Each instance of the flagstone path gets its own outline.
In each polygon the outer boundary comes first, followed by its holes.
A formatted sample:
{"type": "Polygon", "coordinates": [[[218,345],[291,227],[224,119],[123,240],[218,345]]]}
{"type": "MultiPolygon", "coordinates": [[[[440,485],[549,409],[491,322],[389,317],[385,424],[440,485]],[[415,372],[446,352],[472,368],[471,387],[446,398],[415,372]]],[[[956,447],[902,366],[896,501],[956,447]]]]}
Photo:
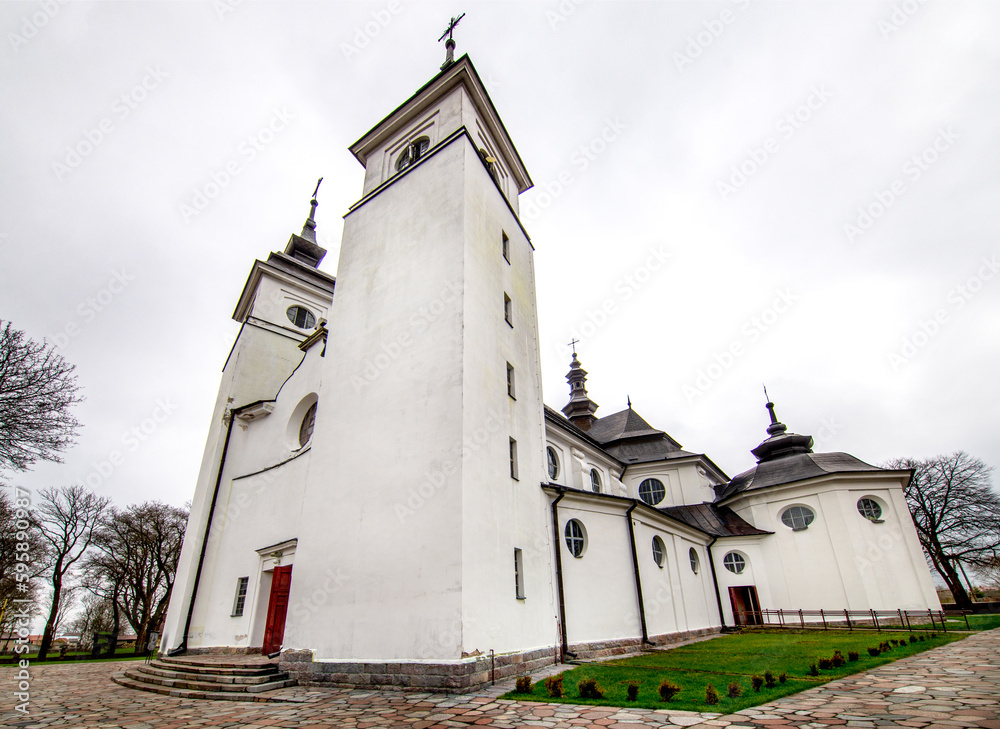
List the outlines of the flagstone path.
{"type": "Polygon", "coordinates": [[[290,703],[250,703],[185,700],[126,689],[111,682],[110,675],[128,664],[117,662],[32,667],[30,714],[26,717],[13,711],[16,670],[0,665],[0,726],[147,729],[185,729],[189,727],[262,729],[307,727],[311,729],[405,727],[424,729],[443,727],[609,727],[613,729],[641,729],[645,727],[695,727],[707,729],[851,729],[960,729],[976,727],[1000,729],[1000,633],[997,629],[788,697],[729,715],[661,710],[625,709],[510,701],[497,698],[511,688],[509,681],[474,694],[458,695],[295,688],[280,691],[290,703]]]}

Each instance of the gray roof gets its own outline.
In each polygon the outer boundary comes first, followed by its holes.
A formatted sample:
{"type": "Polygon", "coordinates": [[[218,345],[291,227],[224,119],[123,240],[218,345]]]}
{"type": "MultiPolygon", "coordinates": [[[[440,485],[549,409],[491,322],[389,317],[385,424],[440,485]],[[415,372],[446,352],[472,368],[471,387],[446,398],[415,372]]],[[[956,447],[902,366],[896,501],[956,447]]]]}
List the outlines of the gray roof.
{"type": "Polygon", "coordinates": [[[625,464],[642,463],[697,455],[682,450],[680,444],[663,431],[654,428],[632,409],[627,409],[599,419],[591,425],[588,435],[601,444],[604,450],[625,464]]]}
{"type": "Polygon", "coordinates": [[[758,465],[736,476],[726,485],[717,487],[717,502],[742,492],[791,483],[821,476],[840,473],[883,472],[890,470],[870,465],[853,456],[841,452],[827,453],[813,453],[809,452],[786,456],[758,463],[758,465]]]}
{"type": "Polygon", "coordinates": [[[674,518],[710,535],[717,537],[765,535],[774,533],[758,529],[744,520],[728,507],[707,503],[700,504],[666,507],[659,510],[674,518]]]}

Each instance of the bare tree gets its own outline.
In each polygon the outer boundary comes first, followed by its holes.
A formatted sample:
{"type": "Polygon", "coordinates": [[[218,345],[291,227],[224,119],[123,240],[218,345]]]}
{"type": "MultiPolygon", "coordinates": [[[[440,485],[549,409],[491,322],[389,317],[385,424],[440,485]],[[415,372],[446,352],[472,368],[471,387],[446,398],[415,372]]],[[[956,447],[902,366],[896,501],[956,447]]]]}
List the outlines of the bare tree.
{"type": "Polygon", "coordinates": [[[37,597],[38,579],[46,563],[46,546],[39,533],[31,527],[26,509],[17,507],[14,500],[8,494],[6,485],[0,480],[0,634],[10,634],[19,619],[33,618],[38,612],[37,597]]]}
{"type": "Polygon", "coordinates": [[[112,601],[94,592],[89,592],[81,598],[81,612],[71,624],[71,630],[79,634],[81,644],[91,646],[94,633],[103,632],[112,632],[113,620],[112,614],[113,610],[112,601]]]}
{"type": "Polygon", "coordinates": [[[80,484],[56,489],[44,489],[39,492],[32,519],[48,548],[49,566],[47,573],[51,578],[52,600],[38,656],[38,660],[43,660],[51,647],[60,614],[60,600],[67,575],[91,545],[95,532],[109,503],[109,498],[99,497],[80,484]]]}
{"type": "Polygon", "coordinates": [[[144,652],[150,630],[158,629],[164,618],[173,584],[188,515],[186,510],[156,502],[146,502],[123,510],[113,509],[106,514],[94,539],[95,553],[87,560],[86,567],[102,586],[105,594],[112,593],[122,612],[136,633],[136,653],[144,652]]]}
{"type": "Polygon", "coordinates": [[[37,460],[61,461],[60,453],[74,443],[80,424],[70,412],[72,407],[82,401],[74,372],[75,366],[66,362],[53,345],[35,342],[9,324],[0,321],[0,469],[26,470],[37,460]]]}
{"type": "Polygon", "coordinates": [[[992,469],[980,460],[960,451],[955,453],[922,460],[902,459],[891,462],[886,466],[896,469],[913,469],[914,474],[904,493],[921,543],[930,563],[942,577],[955,599],[956,607],[971,610],[972,602],[960,578],[965,566],[984,567],[1000,555],[1000,496],[993,490],[990,477],[992,469]]]}

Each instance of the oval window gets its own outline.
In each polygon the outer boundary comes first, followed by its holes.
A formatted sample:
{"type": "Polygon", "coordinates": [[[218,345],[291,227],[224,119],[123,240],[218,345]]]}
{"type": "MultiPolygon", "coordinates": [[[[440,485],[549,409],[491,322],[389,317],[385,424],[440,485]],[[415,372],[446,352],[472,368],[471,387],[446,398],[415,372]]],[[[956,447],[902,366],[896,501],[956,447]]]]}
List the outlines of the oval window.
{"type": "Polygon", "coordinates": [[[317,403],[313,403],[306,412],[301,423],[299,430],[299,435],[298,439],[300,448],[305,446],[311,439],[314,428],[315,420],[317,409],[317,403]]]}
{"type": "Polygon", "coordinates": [[[642,481],[639,487],[639,496],[642,501],[651,506],[659,504],[665,496],[665,488],[662,482],[654,478],[650,478],[642,481]]]}
{"type": "Polygon", "coordinates": [[[873,499],[869,498],[861,498],[857,503],[857,507],[860,514],[866,518],[874,522],[881,522],[882,510],[881,505],[873,499]]]}
{"type": "Polygon", "coordinates": [[[592,469],[590,473],[591,484],[592,486],[592,491],[596,493],[601,493],[601,479],[599,471],[596,469],[592,469]]]}
{"type": "Polygon", "coordinates": [[[303,307],[299,306],[292,306],[287,309],[286,314],[287,318],[297,327],[304,329],[309,329],[314,327],[315,323],[315,317],[310,311],[303,307]]]}
{"type": "Polygon", "coordinates": [[[555,480],[559,474],[559,462],[557,454],[553,447],[549,446],[546,450],[547,456],[547,469],[550,480],[555,480]]]}
{"type": "Polygon", "coordinates": [[[691,568],[693,573],[697,574],[699,570],[699,559],[697,551],[693,548],[689,548],[689,559],[691,568]]]}
{"type": "Polygon", "coordinates": [[[582,557],[585,549],[586,541],[585,531],[581,522],[575,519],[572,519],[567,522],[565,530],[565,538],[567,546],[571,554],[577,558],[582,557]]]}
{"type": "Polygon", "coordinates": [[[665,560],[665,546],[662,540],[659,536],[654,536],[652,540],[652,553],[654,561],[658,567],[663,568],[665,560]]]}
{"type": "Polygon", "coordinates": [[[745,570],[746,564],[745,558],[737,552],[730,552],[725,555],[723,562],[724,565],[727,570],[735,574],[740,574],[745,570]]]}
{"type": "Polygon", "coordinates": [[[805,530],[811,524],[815,517],[814,512],[809,508],[802,506],[791,506],[783,511],[781,515],[781,520],[784,525],[796,531],[805,530]]]}

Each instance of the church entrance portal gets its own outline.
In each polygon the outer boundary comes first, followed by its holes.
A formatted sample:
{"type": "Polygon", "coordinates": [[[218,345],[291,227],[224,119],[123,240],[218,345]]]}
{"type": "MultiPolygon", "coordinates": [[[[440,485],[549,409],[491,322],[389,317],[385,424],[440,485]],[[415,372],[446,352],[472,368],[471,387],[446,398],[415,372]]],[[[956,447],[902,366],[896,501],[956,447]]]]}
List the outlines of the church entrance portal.
{"type": "Polygon", "coordinates": [[[286,566],[276,566],[273,571],[263,644],[262,653],[266,655],[280,650],[282,646],[290,587],[292,565],[286,566]]]}
{"type": "Polygon", "coordinates": [[[729,587],[729,591],[732,605],[734,620],[738,626],[753,625],[761,625],[761,613],[755,586],[749,586],[729,587]]]}

